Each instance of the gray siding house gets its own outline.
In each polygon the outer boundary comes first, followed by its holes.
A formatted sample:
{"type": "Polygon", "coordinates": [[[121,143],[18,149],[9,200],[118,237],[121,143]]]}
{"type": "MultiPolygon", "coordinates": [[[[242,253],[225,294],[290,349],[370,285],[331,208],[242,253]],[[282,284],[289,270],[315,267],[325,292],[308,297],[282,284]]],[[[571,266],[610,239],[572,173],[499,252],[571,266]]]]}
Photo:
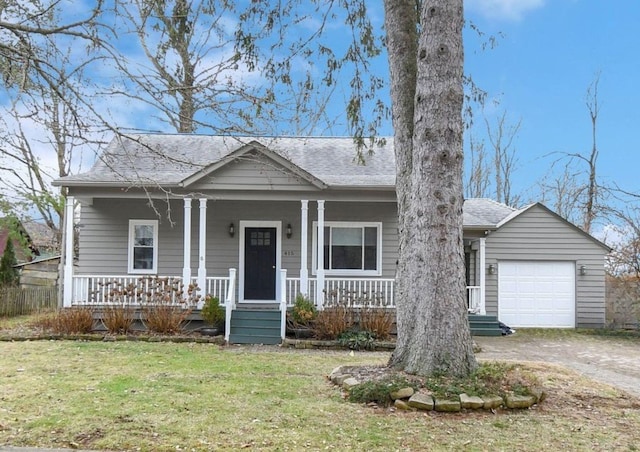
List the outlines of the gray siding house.
{"type": "MultiPolygon", "coordinates": [[[[69,220],[66,225],[63,306],[105,304],[107,281],[129,282],[145,276],[167,276],[198,284],[204,293],[218,296],[226,306],[228,323],[234,312],[244,307],[273,308],[283,313],[300,292],[322,307],[339,299],[355,306],[367,303],[393,308],[397,247],[397,219],[394,153],[390,139],[361,165],[355,161],[356,150],[352,138],[296,138],[232,137],[165,134],[143,134],[116,137],[88,172],[56,180],[55,184],[68,188],[66,219],[79,217],[78,266],[73,267],[73,226],[69,220]]],[[[595,327],[604,325],[604,256],[610,249],[538,203],[519,210],[486,199],[469,199],[463,205],[469,310],[478,314],[493,314],[512,327],[595,327]]]]}

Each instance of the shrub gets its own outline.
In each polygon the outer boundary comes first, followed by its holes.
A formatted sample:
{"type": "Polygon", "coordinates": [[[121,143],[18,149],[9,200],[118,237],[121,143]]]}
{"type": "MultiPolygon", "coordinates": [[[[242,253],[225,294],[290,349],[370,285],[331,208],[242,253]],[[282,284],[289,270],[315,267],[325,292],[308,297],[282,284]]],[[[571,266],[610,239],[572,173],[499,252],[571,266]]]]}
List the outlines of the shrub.
{"type": "Polygon", "coordinates": [[[346,331],[339,335],[338,340],[339,344],[344,347],[347,347],[352,350],[373,350],[374,348],[375,336],[371,332],[367,331],[346,331]]]}
{"type": "Polygon", "coordinates": [[[384,340],[389,338],[392,330],[394,319],[394,314],[389,310],[382,308],[365,307],[360,312],[360,320],[359,324],[360,330],[372,333],[376,339],[384,340]]]}
{"type": "Polygon", "coordinates": [[[116,334],[126,334],[130,332],[135,321],[135,308],[125,305],[123,306],[107,306],[102,312],[102,322],[109,333],[116,334]]]}
{"type": "Polygon", "coordinates": [[[37,324],[42,328],[58,334],[81,334],[90,333],[93,329],[93,314],[91,308],[65,308],[57,311],[52,317],[45,317],[37,324]]]}
{"type": "Polygon", "coordinates": [[[12,241],[11,235],[8,235],[6,245],[0,261],[0,286],[7,287],[15,286],[19,284],[19,275],[18,270],[14,267],[17,263],[16,257],[12,241]]]}
{"type": "Polygon", "coordinates": [[[291,318],[294,324],[298,326],[303,326],[310,325],[316,318],[318,313],[314,304],[308,298],[301,294],[298,294],[291,312],[291,318]]]}
{"type": "Polygon", "coordinates": [[[179,279],[151,277],[139,279],[134,288],[127,288],[127,293],[129,297],[133,294],[142,304],[142,321],[149,331],[161,334],[173,334],[181,332],[184,328],[185,322],[200,299],[198,284],[189,284],[186,289],[179,279]]]}
{"type": "Polygon", "coordinates": [[[380,380],[374,380],[365,382],[354,387],[349,391],[348,400],[357,403],[375,403],[382,406],[389,406],[393,401],[390,394],[403,388],[407,387],[411,387],[417,390],[418,388],[417,384],[399,376],[385,378],[380,380]]]}
{"type": "Polygon", "coordinates": [[[184,328],[185,323],[192,310],[178,306],[166,304],[161,305],[148,306],[144,308],[144,323],[149,331],[161,334],[175,334],[181,332],[184,328]]]}
{"type": "Polygon", "coordinates": [[[335,340],[343,333],[347,331],[353,326],[354,320],[353,311],[345,306],[336,306],[334,307],[326,308],[318,313],[313,325],[314,334],[318,339],[335,340]]]}
{"type": "Polygon", "coordinates": [[[204,321],[208,324],[214,326],[219,326],[224,322],[225,318],[225,311],[219,302],[219,298],[209,295],[205,296],[205,301],[201,311],[201,315],[204,321]]]}

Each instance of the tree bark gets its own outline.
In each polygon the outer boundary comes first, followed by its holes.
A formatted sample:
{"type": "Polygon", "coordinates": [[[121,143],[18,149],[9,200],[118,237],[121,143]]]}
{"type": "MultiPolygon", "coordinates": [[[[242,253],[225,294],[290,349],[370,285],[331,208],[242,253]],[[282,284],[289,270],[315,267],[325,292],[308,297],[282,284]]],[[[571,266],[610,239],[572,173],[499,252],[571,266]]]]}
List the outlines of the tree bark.
{"type": "Polygon", "coordinates": [[[467,318],[462,231],[463,190],[462,185],[462,113],[463,91],[462,83],[463,55],[462,40],[463,0],[424,0],[420,14],[419,36],[415,2],[385,0],[385,23],[388,36],[388,50],[391,73],[391,90],[398,193],[399,245],[397,312],[398,320],[398,341],[389,365],[415,374],[426,375],[441,373],[467,376],[476,366],[467,318]],[[414,13],[408,14],[412,4],[414,13]],[[414,60],[413,65],[403,60],[414,60]]]}

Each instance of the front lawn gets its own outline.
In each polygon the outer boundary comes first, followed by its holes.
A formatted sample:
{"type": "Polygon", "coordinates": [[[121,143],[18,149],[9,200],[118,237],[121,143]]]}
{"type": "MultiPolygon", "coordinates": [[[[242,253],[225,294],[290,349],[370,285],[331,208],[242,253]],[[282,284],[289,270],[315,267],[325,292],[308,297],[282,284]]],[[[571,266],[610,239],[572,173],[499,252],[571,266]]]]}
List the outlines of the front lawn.
{"type": "Polygon", "coordinates": [[[340,391],[324,378],[338,365],[384,364],[389,356],[384,353],[351,353],[347,351],[303,351],[269,347],[221,347],[212,344],[120,342],[31,341],[33,342],[0,342],[0,445],[66,447],[94,449],[160,451],[193,450],[385,450],[539,450],[543,449],[592,450],[634,449],[640,442],[640,402],[622,397],[617,391],[582,378],[576,374],[554,366],[538,365],[532,368],[548,392],[547,401],[527,411],[471,412],[454,414],[401,412],[345,402],[340,391]]]}

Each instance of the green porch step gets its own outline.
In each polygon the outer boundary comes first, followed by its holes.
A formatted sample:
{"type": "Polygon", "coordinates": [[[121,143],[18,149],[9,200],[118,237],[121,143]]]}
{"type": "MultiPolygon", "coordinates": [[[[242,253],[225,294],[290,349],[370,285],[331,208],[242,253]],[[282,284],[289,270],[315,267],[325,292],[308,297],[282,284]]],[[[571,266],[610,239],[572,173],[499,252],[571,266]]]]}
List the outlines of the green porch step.
{"type": "Polygon", "coordinates": [[[281,315],[279,310],[257,309],[237,309],[232,312],[229,342],[237,344],[280,344],[282,340],[281,335],[281,315]]]}
{"type": "Polygon", "coordinates": [[[486,315],[469,314],[468,316],[471,333],[474,336],[502,336],[502,331],[499,325],[499,322],[496,316],[486,315]]]}

